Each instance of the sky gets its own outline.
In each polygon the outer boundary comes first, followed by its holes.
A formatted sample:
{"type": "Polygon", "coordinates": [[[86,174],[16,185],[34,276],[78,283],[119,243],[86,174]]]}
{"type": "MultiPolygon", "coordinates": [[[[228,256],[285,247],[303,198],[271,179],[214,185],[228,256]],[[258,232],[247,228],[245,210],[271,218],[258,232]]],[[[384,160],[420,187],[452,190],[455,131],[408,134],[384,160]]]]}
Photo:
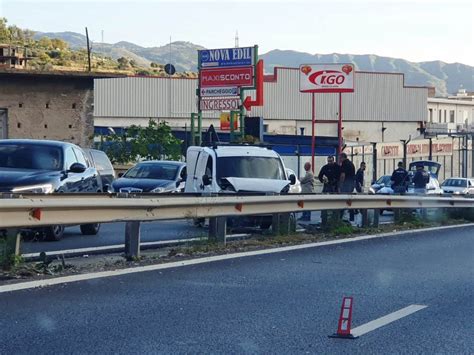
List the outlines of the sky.
{"type": "Polygon", "coordinates": [[[84,33],[87,26],[92,40],[101,42],[102,30],[107,43],[127,41],[146,47],[162,46],[172,41],[187,41],[209,48],[225,48],[234,46],[237,31],[240,46],[252,46],[258,43],[260,54],[274,49],[293,50],[315,54],[339,53],[362,54],[372,54],[405,59],[413,62],[439,60],[450,63],[457,62],[474,66],[474,0],[399,0],[395,1],[377,0],[272,0],[213,0],[206,1],[194,0],[137,0],[133,1],[91,0],[0,0],[0,17],[6,17],[9,24],[44,32],[57,32],[70,31],[84,33]]]}

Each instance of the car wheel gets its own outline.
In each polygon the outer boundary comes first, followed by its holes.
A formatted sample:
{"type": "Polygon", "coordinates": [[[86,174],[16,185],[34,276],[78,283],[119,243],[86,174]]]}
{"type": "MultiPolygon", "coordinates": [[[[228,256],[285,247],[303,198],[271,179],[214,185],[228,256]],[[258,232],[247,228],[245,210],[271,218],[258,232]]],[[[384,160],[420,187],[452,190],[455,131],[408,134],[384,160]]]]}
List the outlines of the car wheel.
{"type": "Polygon", "coordinates": [[[44,229],[45,236],[46,240],[53,241],[58,241],[62,239],[64,233],[65,227],[61,225],[55,225],[53,226],[49,226],[44,229]]]}
{"type": "Polygon", "coordinates": [[[88,224],[80,225],[80,229],[82,234],[85,235],[95,235],[99,232],[100,228],[100,223],[96,223],[92,224],[88,224]]]}

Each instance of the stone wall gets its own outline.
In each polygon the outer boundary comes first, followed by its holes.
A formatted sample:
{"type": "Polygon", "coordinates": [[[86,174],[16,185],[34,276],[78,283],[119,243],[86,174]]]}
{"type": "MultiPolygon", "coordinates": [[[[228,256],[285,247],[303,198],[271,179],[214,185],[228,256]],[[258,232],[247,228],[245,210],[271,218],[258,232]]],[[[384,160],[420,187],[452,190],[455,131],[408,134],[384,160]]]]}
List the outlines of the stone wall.
{"type": "Polygon", "coordinates": [[[94,130],[93,107],[93,79],[88,77],[79,77],[55,75],[50,76],[17,74],[0,74],[0,109],[6,109],[8,118],[7,125],[7,138],[19,138],[48,139],[72,142],[84,147],[88,147],[92,145],[94,130]]]}

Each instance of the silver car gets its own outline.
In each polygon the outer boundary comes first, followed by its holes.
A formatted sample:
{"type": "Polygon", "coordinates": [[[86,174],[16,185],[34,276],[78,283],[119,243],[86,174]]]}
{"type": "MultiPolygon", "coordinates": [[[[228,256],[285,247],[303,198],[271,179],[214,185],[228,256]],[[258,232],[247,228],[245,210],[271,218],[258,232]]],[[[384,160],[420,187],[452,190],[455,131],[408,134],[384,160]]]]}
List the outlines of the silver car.
{"type": "Polygon", "coordinates": [[[445,180],[441,186],[443,192],[447,194],[462,195],[474,195],[474,179],[468,178],[453,177],[445,180]]]}

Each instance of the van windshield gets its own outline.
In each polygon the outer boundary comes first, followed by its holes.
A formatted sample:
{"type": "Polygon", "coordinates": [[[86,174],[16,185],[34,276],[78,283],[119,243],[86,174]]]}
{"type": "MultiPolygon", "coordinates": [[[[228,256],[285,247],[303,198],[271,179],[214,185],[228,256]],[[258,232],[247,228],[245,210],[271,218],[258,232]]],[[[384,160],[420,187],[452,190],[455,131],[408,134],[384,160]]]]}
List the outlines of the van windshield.
{"type": "Polygon", "coordinates": [[[217,179],[229,177],[248,178],[274,179],[285,180],[285,174],[280,159],[269,157],[253,157],[255,156],[238,157],[232,156],[234,157],[221,157],[217,158],[217,179]]]}

